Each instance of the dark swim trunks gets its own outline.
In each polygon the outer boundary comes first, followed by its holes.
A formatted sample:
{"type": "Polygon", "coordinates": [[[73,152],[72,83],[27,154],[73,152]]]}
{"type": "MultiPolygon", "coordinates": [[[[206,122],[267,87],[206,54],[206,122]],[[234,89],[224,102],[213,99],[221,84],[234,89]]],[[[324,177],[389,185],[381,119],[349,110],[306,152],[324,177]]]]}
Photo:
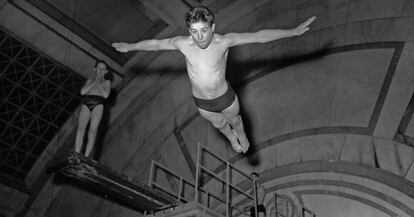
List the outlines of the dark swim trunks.
{"type": "MultiPolygon", "coordinates": [[[[259,204],[257,207],[258,211],[258,213],[264,213],[265,217],[266,215],[266,210],[263,204],[259,204]]],[[[255,217],[255,207],[251,207],[253,208],[250,208],[250,215],[251,217],[255,217]]]]}
{"type": "Polygon", "coordinates": [[[202,99],[193,96],[196,106],[201,109],[212,112],[221,112],[227,108],[232,105],[236,98],[236,96],[233,90],[229,84],[228,83],[228,88],[226,92],[222,95],[214,99],[208,99],[210,100],[202,99]]]}
{"type": "Polygon", "coordinates": [[[83,104],[87,106],[90,111],[92,111],[96,105],[103,104],[105,100],[105,98],[101,96],[95,95],[86,95],[83,101],[83,104]]]}

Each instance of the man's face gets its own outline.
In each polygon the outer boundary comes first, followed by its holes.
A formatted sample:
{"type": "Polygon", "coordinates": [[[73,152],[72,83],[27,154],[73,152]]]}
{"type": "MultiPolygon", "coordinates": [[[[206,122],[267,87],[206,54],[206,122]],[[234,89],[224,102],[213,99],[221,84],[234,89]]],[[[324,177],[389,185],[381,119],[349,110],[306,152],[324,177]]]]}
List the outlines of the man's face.
{"type": "Polygon", "coordinates": [[[204,49],[208,47],[213,37],[215,26],[215,24],[209,25],[208,23],[199,21],[201,22],[192,23],[189,28],[189,31],[195,43],[202,49],[204,49]]]}

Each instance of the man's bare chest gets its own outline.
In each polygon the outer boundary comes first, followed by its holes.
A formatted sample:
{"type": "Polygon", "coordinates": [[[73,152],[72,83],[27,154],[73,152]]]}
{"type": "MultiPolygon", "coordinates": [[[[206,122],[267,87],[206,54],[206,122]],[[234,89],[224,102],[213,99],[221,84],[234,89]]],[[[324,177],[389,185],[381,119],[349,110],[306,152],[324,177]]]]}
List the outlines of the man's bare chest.
{"type": "Polygon", "coordinates": [[[227,61],[227,51],[223,49],[210,49],[212,50],[192,49],[194,50],[189,50],[185,53],[184,54],[186,58],[187,64],[192,66],[195,67],[210,67],[219,66],[223,64],[227,61]]]}

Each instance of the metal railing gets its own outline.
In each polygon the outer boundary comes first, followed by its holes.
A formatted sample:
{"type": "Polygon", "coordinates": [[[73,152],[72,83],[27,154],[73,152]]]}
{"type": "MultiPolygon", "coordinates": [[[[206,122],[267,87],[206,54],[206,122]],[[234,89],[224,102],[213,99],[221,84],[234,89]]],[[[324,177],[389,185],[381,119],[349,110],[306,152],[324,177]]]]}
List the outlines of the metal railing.
{"type": "Polygon", "coordinates": [[[275,193],[274,194],[275,217],[316,217],[315,213],[302,205],[296,205],[292,199],[285,195],[282,195],[275,193]]]}
{"type": "MultiPolygon", "coordinates": [[[[256,215],[257,217],[257,189],[256,180],[253,179],[247,174],[235,167],[230,163],[217,155],[216,154],[200,144],[198,144],[197,158],[196,177],[196,186],[198,186],[195,190],[195,198],[197,199],[200,192],[199,188],[203,184],[200,182],[200,178],[204,172],[225,185],[225,189],[226,197],[224,202],[226,210],[225,212],[227,217],[233,216],[233,210],[237,211],[239,215],[244,212],[243,210],[233,204],[233,199],[231,194],[232,190],[235,190],[247,199],[254,203],[256,215]],[[209,154],[222,163],[222,167],[216,167],[219,168],[223,168],[223,170],[217,170],[220,172],[224,172],[226,179],[220,178],[217,172],[208,169],[206,165],[204,165],[203,156],[205,154],[209,154]],[[237,186],[237,184],[232,184],[232,177],[233,171],[235,171],[253,184],[246,191],[237,186]],[[249,195],[249,189],[253,189],[253,195],[249,195]]],[[[216,197],[220,197],[222,195],[215,195],[216,197]]]]}
{"type": "Polygon", "coordinates": [[[195,201],[203,205],[216,211],[224,207],[226,217],[242,215],[245,211],[240,208],[241,204],[249,203],[255,205],[255,213],[257,217],[257,189],[256,180],[252,179],[249,175],[238,169],[230,163],[217,155],[200,144],[198,144],[195,185],[181,177],[171,170],[152,160],[149,182],[149,186],[157,189],[163,191],[177,200],[177,204],[195,201]],[[206,156],[212,157],[220,163],[215,166],[214,170],[208,168],[207,162],[203,160],[206,156]],[[211,184],[215,181],[219,183],[224,187],[221,192],[217,193],[218,188],[211,184]],[[233,183],[233,174],[238,175],[237,179],[238,183],[233,183]],[[164,187],[157,179],[164,178],[164,187]],[[209,178],[202,179],[206,174],[209,178]],[[225,176],[225,178],[220,177],[220,174],[225,176]],[[170,185],[166,188],[165,185],[170,185]]]}
{"type": "Polygon", "coordinates": [[[292,217],[291,213],[292,211],[293,213],[293,208],[289,208],[289,205],[294,206],[294,205],[289,203],[289,201],[285,196],[274,193],[274,201],[275,213],[275,217],[292,217]],[[292,210],[291,212],[288,211],[292,210]]]}
{"type": "Polygon", "coordinates": [[[316,214],[312,211],[305,207],[302,207],[301,217],[316,217],[316,214]]]}

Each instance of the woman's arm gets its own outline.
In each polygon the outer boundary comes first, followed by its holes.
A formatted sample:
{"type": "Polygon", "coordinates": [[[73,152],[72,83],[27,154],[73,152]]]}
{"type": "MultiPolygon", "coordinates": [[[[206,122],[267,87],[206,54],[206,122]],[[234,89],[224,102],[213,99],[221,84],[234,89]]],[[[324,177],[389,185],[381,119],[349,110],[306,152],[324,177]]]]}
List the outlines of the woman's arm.
{"type": "Polygon", "coordinates": [[[103,98],[104,96],[104,98],[108,98],[109,94],[110,94],[111,86],[111,81],[107,80],[106,80],[102,83],[100,83],[99,87],[104,94],[103,98]]]}
{"type": "Polygon", "coordinates": [[[92,87],[96,83],[95,80],[90,79],[89,78],[81,89],[80,93],[81,95],[85,95],[92,87]]]}

